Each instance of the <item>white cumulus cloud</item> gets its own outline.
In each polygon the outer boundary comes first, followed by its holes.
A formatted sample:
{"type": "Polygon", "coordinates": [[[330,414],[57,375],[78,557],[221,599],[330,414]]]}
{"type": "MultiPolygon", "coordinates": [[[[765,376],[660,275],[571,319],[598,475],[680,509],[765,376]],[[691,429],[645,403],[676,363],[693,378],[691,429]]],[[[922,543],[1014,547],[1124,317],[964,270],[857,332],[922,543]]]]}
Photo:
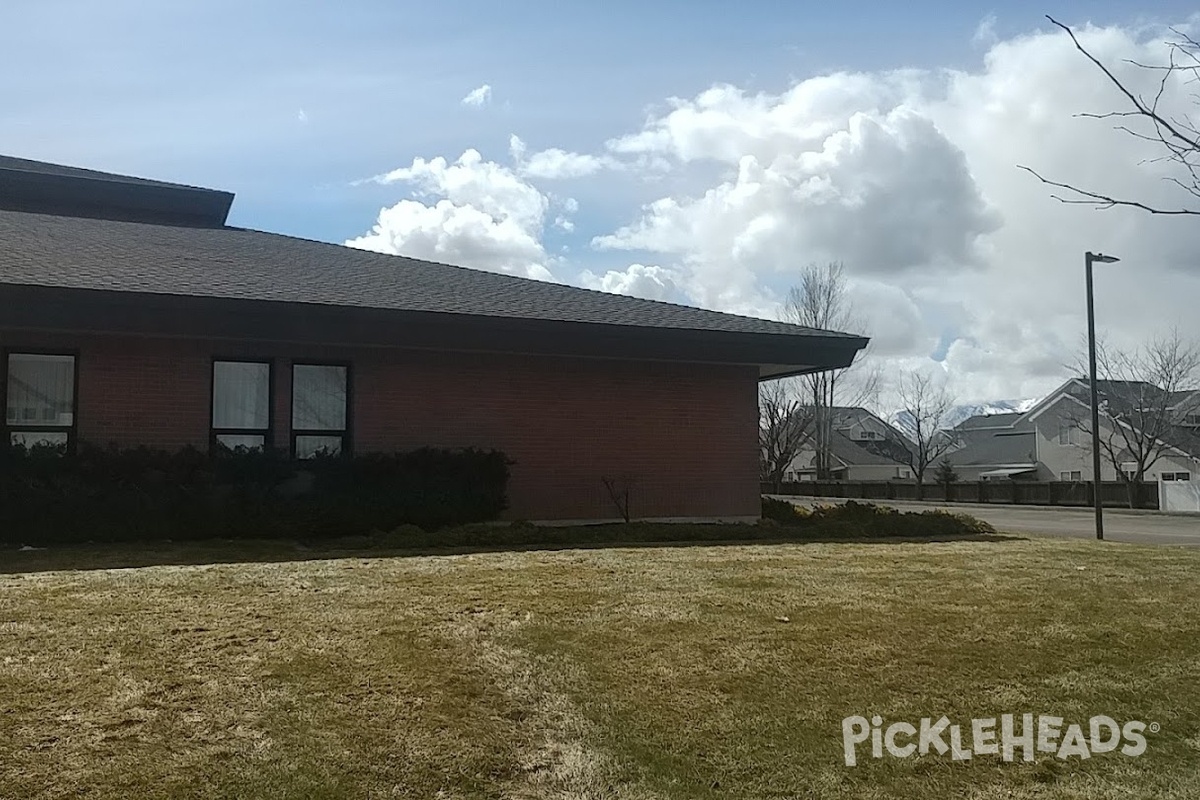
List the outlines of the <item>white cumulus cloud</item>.
{"type": "Polygon", "coordinates": [[[397,169],[376,178],[382,184],[407,184],[415,189],[416,199],[404,199],[381,211],[370,233],[347,241],[347,246],[547,280],[553,278],[541,239],[550,199],[504,166],[483,159],[476,150],[468,150],[453,164],[442,157],[414,160],[411,166],[397,169]]]}
{"type": "Polygon", "coordinates": [[[613,166],[616,162],[610,158],[566,151],[556,148],[552,148],[534,153],[522,164],[521,170],[523,174],[533,178],[552,179],[560,179],[579,178],[594,174],[604,168],[613,166]]]}
{"type": "MultiPolygon", "coordinates": [[[[455,163],[421,160],[384,178],[414,186],[420,194],[383,211],[373,231],[357,243],[527,275],[551,265],[541,243],[546,228],[566,238],[576,282],[600,290],[685,302],[738,313],[776,316],[781,300],[807,264],[841,260],[851,280],[850,293],[875,341],[872,357],[888,378],[912,369],[943,369],[962,402],[1041,395],[1066,376],[1084,331],[1083,251],[1113,252],[1124,259],[1097,272],[1097,315],[1102,336],[1121,344],[1137,342],[1170,323],[1200,338],[1200,318],[1192,309],[1200,291],[1200,231],[1192,220],[1063,205],[1018,165],[1029,165],[1053,178],[1170,207],[1185,201],[1155,147],[1078,113],[1121,110],[1122,98],[1061,32],[1048,26],[1006,39],[998,39],[999,22],[984,19],[974,42],[983,52],[980,63],[968,69],[839,72],[798,80],[781,92],[751,92],[723,82],[690,97],[669,98],[636,129],[611,131],[603,152],[590,154],[554,147],[531,152],[517,135],[510,138],[511,167],[490,163],[471,150],[455,163]],[[605,223],[543,193],[536,183],[569,178],[590,209],[602,204],[605,223]],[[596,268],[615,253],[627,256],[625,269],[596,268]]],[[[1163,61],[1165,28],[1082,27],[1080,40],[1136,90],[1153,96],[1155,76],[1129,63],[1163,61]]],[[[1193,108],[1190,86],[1170,86],[1162,109],[1176,116],[1193,108]]]]}
{"type": "Polygon", "coordinates": [[[669,269],[653,265],[632,264],[624,270],[610,270],[601,276],[585,270],[579,282],[585,287],[612,293],[639,297],[654,300],[674,302],[680,302],[684,297],[677,284],[678,274],[669,269]]]}
{"type": "Polygon", "coordinates": [[[982,199],[961,152],[941,134],[929,119],[903,106],[883,114],[855,113],[818,143],[796,142],[790,151],[740,154],[734,174],[696,198],[664,198],[650,205],[639,221],[595,241],[602,248],[635,249],[682,255],[694,262],[726,271],[742,263],[756,269],[795,270],[797,252],[812,260],[842,259],[864,272],[891,273],[912,268],[977,266],[976,239],[997,227],[998,217],[982,199]]]}
{"type": "MultiPolygon", "coordinates": [[[[908,369],[937,357],[964,399],[1031,396],[1046,391],[1065,376],[1083,331],[1082,251],[1114,251],[1127,260],[1098,277],[1097,305],[1102,332],[1119,341],[1136,341],[1164,324],[1178,323],[1200,338],[1200,319],[1186,309],[1200,289],[1200,232],[1191,223],[1114,210],[1104,212],[1060,204],[1018,164],[1028,164],[1058,179],[1171,205],[1181,201],[1150,145],[1075,114],[1119,109],[1121,98],[1060,31],[1046,30],[992,43],[978,70],[831,74],[799,81],[781,94],[753,93],[721,84],[690,98],[674,98],[640,130],[613,137],[607,147],[616,157],[666,159],[675,177],[664,194],[646,203],[625,225],[593,237],[594,247],[645,254],[681,272],[680,284],[689,297],[703,305],[741,311],[778,301],[807,263],[842,260],[857,288],[851,292],[875,338],[875,356],[908,369]]],[[[1141,91],[1153,93],[1153,77],[1127,63],[1163,60],[1163,30],[1081,29],[1082,41],[1141,91]]],[[[1173,111],[1191,104],[1186,92],[1175,91],[1173,111]]]]}
{"type": "Polygon", "coordinates": [[[492,97],[492,87],[488,84],[484,84],[471,91],[465,96],[460,101],[462,105],[472,107],[480,107],[489,103],[492,97]]]}

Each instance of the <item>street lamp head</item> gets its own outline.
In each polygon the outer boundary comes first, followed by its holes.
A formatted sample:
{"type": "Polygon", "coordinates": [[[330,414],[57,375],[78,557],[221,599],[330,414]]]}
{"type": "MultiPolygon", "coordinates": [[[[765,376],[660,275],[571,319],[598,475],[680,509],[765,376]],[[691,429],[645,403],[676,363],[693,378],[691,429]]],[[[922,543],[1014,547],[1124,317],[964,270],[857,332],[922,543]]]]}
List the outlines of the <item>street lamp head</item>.
{"type": "Polygon", "coordinates": [[[1093,262],[1104,263],[1115,263],[1121,260],[1117,257],[1098,253],[1097,254],[1087,253],[1089,260],[1093,262]]]}

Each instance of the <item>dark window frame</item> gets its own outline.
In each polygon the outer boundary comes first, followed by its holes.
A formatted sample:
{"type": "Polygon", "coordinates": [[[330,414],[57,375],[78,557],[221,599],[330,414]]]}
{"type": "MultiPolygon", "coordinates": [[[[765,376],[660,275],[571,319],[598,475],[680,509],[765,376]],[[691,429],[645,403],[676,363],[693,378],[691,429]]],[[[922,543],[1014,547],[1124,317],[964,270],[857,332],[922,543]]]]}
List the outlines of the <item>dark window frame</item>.
{"type": "Polygon", "coordinates": [[[275,404],[277,397],[276,374],[274,358],[246,356],[215,356],[211,360],[209,374],[208,421],[210,433],[210,452],[217,453],[229,448],[219,442],[219,436],[226,435],[263,436],[263,452],[269,452],[273,447],[273,433],[275,425],[275,404]],[[216,378],[216,367],[217,363],[237,363],[267,365],[268,369],[268,404],[267,427],[263,429],[233,428],[218,428],[213,425],[213,416],[215,400],[216,378]]]}
{"type": "Polygon", "coordinates": [[[353,367],[350,361],[328,360],[292,360],[289,364],[290,383],[289,388],[289,438],[291,458],[297,459],[297,436],[316,436],[339,437],[342,441],[339,457],[351,457],[353,448],[353,367]],[[345,426],[343,430],[329,429],[298,430],[295,426],[295,401],[296,383],[295,374],[296,367],[336,367],[345,369],[345,426]]]}
{"type": "Polygon", "coordinates": [[[3,413],[0,419],[0,430],[3,430],[3,441],[0,446],[6,449],[12,446],[11,437],[13,432],[51,433],[67,432],[66,454],[73,454],[77,451],[78,441],[79,409],[79,375],[80,353],[78,349],[53,349],[10,347],[0,348],[0,403],[3,407],[3,413]],[[11,355],[51,356],[72,358],[73,371],[72,378],[72,422],[70,426],[26,426],[9,424],[7,411],[8,397],[9,359],[11,355]]]}

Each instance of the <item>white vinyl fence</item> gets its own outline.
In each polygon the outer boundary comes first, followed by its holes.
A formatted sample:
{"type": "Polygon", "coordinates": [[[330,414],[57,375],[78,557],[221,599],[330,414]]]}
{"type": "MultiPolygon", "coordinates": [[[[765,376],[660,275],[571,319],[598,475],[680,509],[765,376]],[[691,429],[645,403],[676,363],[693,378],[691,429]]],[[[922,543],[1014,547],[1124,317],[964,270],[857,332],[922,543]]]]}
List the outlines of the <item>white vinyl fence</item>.
{"type": "Polygon", "coordinates": [[[1200,481],[1159,481],[1160,510],[1167,511],[1183,511],[1200,512],[1200,481]]]}

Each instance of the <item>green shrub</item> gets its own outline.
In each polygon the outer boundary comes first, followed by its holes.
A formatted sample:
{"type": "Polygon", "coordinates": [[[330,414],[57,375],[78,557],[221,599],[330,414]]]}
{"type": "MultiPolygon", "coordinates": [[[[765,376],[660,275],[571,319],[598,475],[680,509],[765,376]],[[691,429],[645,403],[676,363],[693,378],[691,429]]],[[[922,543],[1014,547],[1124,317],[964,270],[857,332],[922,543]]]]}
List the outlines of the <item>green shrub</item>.
{"type": "Polygon", "coordinates": [[[787,525],[798,524],[801,519],[801,510],[798,506],[786,501],[763,496],[761,518],[787,525]]]}
{"type": "Polygon", "coordinates": [[[297,462],[278,452],[225,452],[209,455],[192,448],[170,453],[142,448],[121,450],[84,446],[70,457],[48,448],[9,448],[0,450],[0,542],[33,545],[61,542],[211,538],[332,537],[391,531],[404,524],[427,530],[495,519],[506,507],[510,461],[500,452],[469,449],[456,451],[426,448],[406,453],[366,455],[352,458],[329,457],[297,462]]]}
{"type": "Polygon", "coordinates": [[[823,536],[870,537],[906,537],[993,534],[997,532],[990,524],[965,514],[955,514],[934,510],[918,512],[904,512],[893,508],[850,500],[839,505],[818,505],[810,509],[799,508],[788,502],[762,497],[762,516],[784,526],[802,528],[805,532],[823,536]]]}

